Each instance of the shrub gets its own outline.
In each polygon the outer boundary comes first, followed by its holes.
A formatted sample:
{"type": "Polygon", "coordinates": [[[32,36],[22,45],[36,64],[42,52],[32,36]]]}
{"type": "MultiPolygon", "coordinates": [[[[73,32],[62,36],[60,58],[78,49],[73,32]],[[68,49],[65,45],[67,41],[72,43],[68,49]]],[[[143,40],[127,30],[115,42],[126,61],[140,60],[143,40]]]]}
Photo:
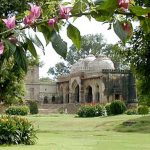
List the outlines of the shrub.
{"type": "Polygon", "coordinates": [[[119,100],[117,100],[113,101],[110,105],[110,108],[111,114],[115,115],[119,114],[123,114],[125,112],[126,108],[125,103],[124,102],[119,100]]]}
{"type": "Polygon", "coordinates": [[[38,114],[38,106],[36,102],[37,101],[31,101],[30,99],[27,103],[29,107],[30,110],[30,114],[38,114]]]}
{"type": "Polygon", "coordinates": [[[5,113],[9,115],[19,115],[24,116],[28,114],[29,112],[29,108],[26,106],[10,106],[10,107],[6,109],[5,113]]]}
{"type": "Polygon", "coordinates": [[[30,122],[25,118],[24,118],[17,116],[9,116],[5,115],[0,117],[0,144],[24,144],[28,145],[35,144],[36,134],[36,132],[31,122],[30,122]]]}
{"type": "Polygon", "coordinates": [[[106,111],[108,116],[112,115],[111,114],[110,105],[110,103],[107,103],[105,106],[106,111]]]}
{"type": "Polygon", "coordinates": [[[148,106],[146,106],[142,105],[144,106],[139,106],[138,109],[138,114],[145,115],[149,113],[149,109],[148,106]]]}
{"type": "Polygon", "coordinates": [[[128,109],[126,112],[127,115],[136,115],[137,113],[137,109],[128,109]]]}
{"type": "Polygon", "coordinates": [[[85,106],[81,106],[78,111],[77,113],[79,117],[94,117],[96,113],[95,112],[95,106],[92,106],[88,105],[88,107],[86,104],[85,106]]]}
{"type": "Polygon", "coordinates": [[[96,105],[95,108],[95,116],[102,116],[103,114],[103,110],[104,108],[100,105],[96,105]]]}
{"type": "Polygon", "coordinates": [[[58,112],[61,114],[65,113],[64,112],[64,108],[62,107],[58,109],[58,112]]]}

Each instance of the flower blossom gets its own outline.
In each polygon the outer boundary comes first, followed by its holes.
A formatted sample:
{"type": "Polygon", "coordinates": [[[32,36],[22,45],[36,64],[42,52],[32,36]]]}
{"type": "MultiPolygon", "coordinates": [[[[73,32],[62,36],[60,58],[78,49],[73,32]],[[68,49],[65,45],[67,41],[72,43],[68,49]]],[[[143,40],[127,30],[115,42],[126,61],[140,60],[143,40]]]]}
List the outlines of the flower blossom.
{"type": "Polygon", "coordinates": [[[41,14],[41,7],[39,6],[35,6],[37,5],[30,4],[31,8],[30,13],[32,13],[35,19],[39,18],[41,14]]]}
{"type": "Polygon", "coordinates": [[[41,13],[41,7],[39,6],[35,6],[37,5],[30,4],[31,7],[29,15],[24,18],[24,24],[26,25],[30,25],[34,23],[36,19],[38,19],[40,17],[41,13]]]}
{"type": "Polygon", "coordinates": [[[71,7],[67,7],[61,6],[60,7],[59,13],[61,18],[64,19],[68,19],[69,18],[69,14],[72,8],[71,7]]]}
{"type": "Polygon", "coordinates": [[[54,26],[56,23],[57,22],[57,18],[53,18],[48,20],[48,25],[52,27],[54,27],[54,26]]]}
{"type": "Polygon", "coordinates": [[[16,25],[15,20],[16,22],[16,17],[14,16],[7,19],[2,19],[8,29],[11,29],[15,28],[16,25]]]}
{"type": "Polygon", "coordinates": [[[4,46],[3,42],[0,42],[0,55],[3,54],[4,50],[4,46]]]}
{"type": "Polygon", "coordinates": [[[123,9],[128,9],[130,1],[131,0],[118,0],[119,7],[123,9]]]}
{"type": "Polygon", "coordinates": [[[29,15],[24,18],[24,24],[26,25],[30,25],[34,23],[35,21],[34,15],[31,13],[29,15]]]}

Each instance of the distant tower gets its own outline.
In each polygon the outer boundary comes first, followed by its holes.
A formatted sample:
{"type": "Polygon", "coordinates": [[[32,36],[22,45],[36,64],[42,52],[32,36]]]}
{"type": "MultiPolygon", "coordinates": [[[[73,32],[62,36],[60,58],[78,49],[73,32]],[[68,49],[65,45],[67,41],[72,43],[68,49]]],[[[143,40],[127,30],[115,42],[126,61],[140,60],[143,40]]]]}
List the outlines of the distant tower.
{"type": "Polygon", "coordinates": [[[27,74],[26,79],[26,89],[27,95],[26,93],[25,99],[30,100],[39,100],[40,87],[39,76],[39,66],[36,65],[31,67],[30,68],[27,74]]]}

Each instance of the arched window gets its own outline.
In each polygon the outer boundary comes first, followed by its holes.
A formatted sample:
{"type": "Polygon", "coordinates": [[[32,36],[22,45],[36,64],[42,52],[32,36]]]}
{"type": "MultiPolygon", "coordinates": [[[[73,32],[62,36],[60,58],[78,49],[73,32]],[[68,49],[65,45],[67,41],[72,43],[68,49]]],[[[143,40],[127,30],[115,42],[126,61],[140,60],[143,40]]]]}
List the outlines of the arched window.
{"type": "Polygon", "coordinates": [[[45,95],[43,103],[46,104],[48,104],[48,97],[46,96],[45,95]]]}
{"type": "Polygon", "coordinates": [[[86,89],[86,97],[85,98],[87,103],[91,103],[93,100],[92,91],[92,87],[90,86],[89,85],[86,89]]]}

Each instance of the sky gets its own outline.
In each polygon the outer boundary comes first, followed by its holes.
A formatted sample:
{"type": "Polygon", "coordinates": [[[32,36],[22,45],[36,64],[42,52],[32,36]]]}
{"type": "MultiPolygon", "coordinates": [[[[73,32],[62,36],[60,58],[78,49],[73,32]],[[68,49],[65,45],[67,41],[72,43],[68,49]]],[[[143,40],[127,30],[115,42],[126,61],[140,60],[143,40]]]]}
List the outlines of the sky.
{"type": "MultiPolygon", "coordinates": [[[[98,22],[93,19],[90,21],[85,17],[80,17],[74,22],[72,24],[77,27],[80,31],[81,36],[88,34],[95,34],[102,33],[103,36],[107,43],[112,44],[118,43],[116,42],[120,40],[119,39],[115,33],[114,33],[113,29],[109,30],[107,30],[109,26],[109,24],[103,24],[99,22],[98,22]]],[[[45,55],[42,54],[40,49],[38,49],[38,53],[40,57],[40,62],[41,60],[44,64],[45,65],[41,68],[40,69],[40,78],[43,77],[48,77],[48,76],[47,72],[50,67],[54,67],[57,62],[63,61],[60,57],[53,49],[50,43],[45,49],[45,55]]],[[[62,32],[61,30],[60,34],[63,40],[67,42],[68,46],[68,48],[72,45],[72,41],[67,37],[66,29],[64,28],[62,28],[62,32]]]]}

